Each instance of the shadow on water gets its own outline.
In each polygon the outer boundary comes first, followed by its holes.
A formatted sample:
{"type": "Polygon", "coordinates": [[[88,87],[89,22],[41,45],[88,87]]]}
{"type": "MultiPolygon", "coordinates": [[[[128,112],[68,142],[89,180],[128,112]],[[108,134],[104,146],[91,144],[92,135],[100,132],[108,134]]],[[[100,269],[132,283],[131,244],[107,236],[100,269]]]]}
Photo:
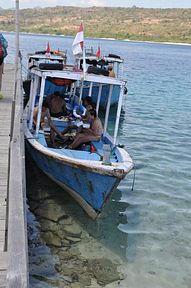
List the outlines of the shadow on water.
{"type": "Polygon", "coordinates": [[[58,186],[43,173],[39,169],[31,158],[27,155],[26,167],[27,175],[27,193],[29,208],[28,218],[29,232],[29,250],[30,272],[30,280],[32,287],[66,287],[89,287],[91,278],[95,278],[100,285],[111,283],[115,281],[120,281],[122,276],[118,273],[117,268],[120,262],[126,261],[127,234],[119,230],[117,226],[127,223],[127,219],[124,213],[127,207],[127,203],[120,202],[121,192],[116,190],[112,198],[107,204],[101,216],[95,221],[91,220],[70,195],[58,186]],[[79,280],[79,274],[83,275],[79,268],[85,266],[94,267],[84,274],[84,278],[79,280]],[[99,274],[100,266],[104,274],[108,274],[108,278],[99,274]],[[71,262],[77,267],[71,265],[70,272],[67,267],[71,262]],[[69,284],[75,282],[80,286],[69,286],[69,284]],[[98,260],[90,260],[86,261],[86,258],[96,258],[97,256],[98,260]],[[112,257],[115,261],[107,260],[112,258],[111,254],[116,255],[112,257]],[[109,263],[101,263],[100,260],[105,261],[109,263]],[[108,268],[111,271],[103,271],[108,268]],[[90,261],[99,261],[94,263],[90,261]],[[96,270],[96,264],[99,269],[96,270]],[[67,255],[69,250],[70,256],[67,255]],[[118,263],[116,264],[116,258],[118,263]]]}

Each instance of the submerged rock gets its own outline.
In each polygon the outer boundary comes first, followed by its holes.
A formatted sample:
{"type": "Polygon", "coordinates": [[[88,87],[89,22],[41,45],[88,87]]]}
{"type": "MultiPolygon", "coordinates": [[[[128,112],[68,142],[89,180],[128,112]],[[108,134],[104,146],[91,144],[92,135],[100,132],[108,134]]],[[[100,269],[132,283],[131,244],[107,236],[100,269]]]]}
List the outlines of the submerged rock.
{"type": "Polygon", "coordinates": [[[47,231],[47,232],[42,233],[42,237],[44,241],[45,241],[47,245],[58,247],[61,247],[62,245],[61,239],[53,233],[51,231],[47,231]]]}
{"type": "Polygon", "coordinates": [[[58,254],[61,261],[66,261],[77,260],[79,256],[79,253],[74,253],[70,250],[72,249],[70,249],[65,251],[60,251],[60,253],[58,254]]]}
{"type": "Polygon", "coordinates": [[[67,225],[63,227],[63,229],[67,236],[76,237],[76,238],[80,238],[80,237],[82,233],[80,226],[76,223],[75,223],[71,225],[67,225]]]}
{"type": "Polygon", "coordinates": [[[29,209],[32,211],[35,211],[40,205],[40,203],[36,201],[30,201],[29,209]]]}
{"type": "Polygon", "coordinates": [[[35,210],[35,214],[43,218],[56,222],[65,216],[66,216],[66,214],[63,208],[63,207],[57,205],[54,201],[50,200],[46,200],[48,201],[44,201],[42,205],[38,208],[35,210]]]}
{"type": "Polygon", "coordinates": [[[103,286],[121,279],[120,273],[117,270],[117,264],[112,263],[109,259],[103,258],[99,259],[89,259],[88,262],[88,270],[96,279],[98,283],[99,284],[103,286]]]}
{"type": "Polygon", "coordinates": [[[46,219],[41,219],[40,221],[41,231],[45,232],[46,231],[57,232],[59,228],[59,227],[56,222],[46,219]]]}
{"type": "Polygon", "coordinates": [[[50,195],[45,188],[45,190],[43,190],[39,188],[38,191],[38,193],[30,193],[29,195],[30,199],[37,201],[46,199],[50,198],[50,195]]]}
{"type": "Polygon", "coordinates": [[[73,221],[71,217],[67,215],[66,216],[60,219],[59,221],[59,225],[63,226],[68,225],[72,225],[73,223],[73,221]]]}
{"type": "Polygon", "coordinates": [[[66,239],[62,239],[61,241],[62,245],[63,248],[63,246],[66,247],[70,247],[70,241],[66,239]]]}
{"type": "Polygon", "coordinates": [[[80,242],[81,240],[81,238],[74,237],[68,236],[67,235],[66,240],[68,240],[71,244],[80,242]]]}

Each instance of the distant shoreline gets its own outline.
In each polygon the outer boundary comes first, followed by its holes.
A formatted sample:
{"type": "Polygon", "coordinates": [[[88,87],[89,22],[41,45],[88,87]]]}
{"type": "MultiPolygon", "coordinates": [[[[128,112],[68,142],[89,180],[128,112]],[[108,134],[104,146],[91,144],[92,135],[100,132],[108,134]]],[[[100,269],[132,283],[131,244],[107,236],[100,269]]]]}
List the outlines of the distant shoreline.
{"type": "MultiPolygon", "coordinates": [[[[70,35],[75,36],[79,28],[80,23],[83,21],[84,25],[84,32],[86,37],[107,40],[137,41],[137,42],[173,44],[184,45],[191,44],[190,23],[190,17],[191,9],[157,9],[141,8],[134,6],[129,8],[121,7],[88,7],[56,6],[55,7],[51,7],[27,9],[23,9],[20,18],[20,31],[28,33],[55,35],[57,36],[64,35],[70,35]]],[[[15,31],[14,11],[7,10],[3,10],[0,16],[1,29],[5,31],[15,31]]]]}
{"type": "MultiPolygon", "coordinates": [[[[191,43],[168,42],[154,41],[139,40],[135,40],[131,39],[132,40],[126,39],[121,39],[109,38],[103,37],[101,38],[85,37],[86,40],[86,38],[88,39],[99,40],[114,41],[131,42],[142,43],[159,44],[172,45],[187,46],[191,46],[191,43]]],[[[76,36],[70,35],[60,35],[52,34],[40,33],[24,32],[20,32],[21,35],[24,35],[43,36],[60,37],[73,38],[76,36]]],[[[15,32],[13,31],[2,31],[2,33],[7,34],[15,34],[15,32]]]]}

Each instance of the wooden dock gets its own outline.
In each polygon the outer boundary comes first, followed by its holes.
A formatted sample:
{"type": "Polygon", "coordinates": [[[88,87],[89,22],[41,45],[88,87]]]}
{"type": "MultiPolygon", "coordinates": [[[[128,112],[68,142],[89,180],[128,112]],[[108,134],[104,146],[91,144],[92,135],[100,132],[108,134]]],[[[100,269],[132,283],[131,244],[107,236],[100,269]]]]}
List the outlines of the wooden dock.
{"type": "Polygon", "coordinates": [[[21,71],[19,68],[15,82],[15,74],[14,65],[6,64],[4,70],[2,89],[3,99],[0,100],[0,288],[6,287],[9,288],[25,288],[29,287],[28,280],[28,256],[27,233],[26,208],[25,171],[24,148],[24,139],[22,123],[22,116],[23,118],[22,107],[21,71]]]}
{"type": "Polygon", "coordinates": [[[0,100],[0,287],[6,287],[6,280],[7,258],[7,252],[5,252],[6,246],[5,239],[6,223],[7,219],[6,215],[7,207],[7,202],[8,176],[8,172],[9,150],[10,134],[11,116],[11,111],[14,86],[14,65],[5,65],[4,70],[2,85],[2,89],[3,99],[0,100]]]}

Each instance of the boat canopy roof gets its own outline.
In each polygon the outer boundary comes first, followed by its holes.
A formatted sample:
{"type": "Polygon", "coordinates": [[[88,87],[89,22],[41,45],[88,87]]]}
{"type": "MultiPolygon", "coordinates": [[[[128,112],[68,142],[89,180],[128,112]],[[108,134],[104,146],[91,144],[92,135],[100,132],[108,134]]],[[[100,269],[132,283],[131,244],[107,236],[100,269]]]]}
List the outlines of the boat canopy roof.
{"type": "MultiPolygon", "coordinates": [[[[99,60],[96,55],[89,55],[88,57],[88,54],[85,58],[90,60],[90,61],[94,60],[99,61],[97,62],[104,61],[110,63],[124,63],[124,60],[119,57],[119,59],[117,56],[117,58],[109,56],[102,56],[99,60]]],[[[76,58],[77,60],[81,60],[84,58],[81,56],[77,56],[76,58]]]]}
{"type": "Polygon", "coordinates": [[[85,81],[103,84],[107,84],[121,86],[125,86],[126,82],[122,80],[119,80],[119,79],[107,76],[85,73],[85,78],[82,71],[77,71],[59,70],[44,70],[37,68],[39,67],[33,67],[30,72],[40,77],[47,78],[47,77],[56,78],[67,79],[79,81],[85,81]]]}

